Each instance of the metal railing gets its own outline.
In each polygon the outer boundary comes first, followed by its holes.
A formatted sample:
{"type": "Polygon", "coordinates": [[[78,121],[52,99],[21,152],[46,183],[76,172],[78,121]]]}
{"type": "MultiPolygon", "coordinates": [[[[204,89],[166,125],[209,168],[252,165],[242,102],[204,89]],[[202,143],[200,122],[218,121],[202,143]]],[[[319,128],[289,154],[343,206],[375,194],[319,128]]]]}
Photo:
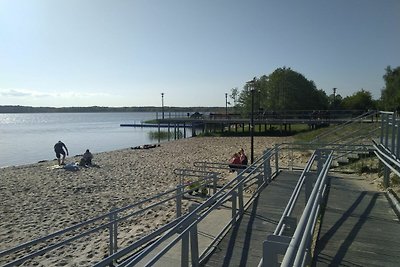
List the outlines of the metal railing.
{"type": "MultiPolygon", "coordinates": [[[[133,204],[118,209],[114,208],[108,213],[85,221],[56,232],[46,236],[35,239],[12,248],[0,251],[0,262],[6,266],[14,266],[25,262],[36,257],[69,244],[77,240],[82,239],[90,235],[99,234],[106,234],[108,231],[108,238],[109,256],[118,252],[118,236],[121,231],[119,224],[127,221],[131,219],[136,219],[141,215],[147,211],[155,208],[159,209],[171,201],[176,201],[176,215],[177,219],[173,220],[160,230],[155,231],[155,233],[164,231],[162,229],[170,227],[178,223],[182,218],[182,202],[183,196],[191,191],[190,186],[195,183],[199,183],[203,185],[212,185],[214,194],[216,191],[216,181],[218,178],[218,174],[214,172],[206,172],[198,171],[190,175],[197,175],[198,179],[195,181],[187,183],[181,183],[174,188],[142,200],[133,204]],[[15,260],[3,259],[7,256],[15,260]]],[[[189,175],[189,173],[181,172],[180,175],[189,175]]],[[[179,170],[175,172],[178,174],[179,170]]]]}
{"type": "Polygon", "coordinates": [[[195,166],[202,165],[201,169],[175,169],[174,173],[179,176],[179,183],[176,187],[123,208],[115,209],[108,213],[72,226],[48,235],[0,252],[0,258],[3,266],[15,266],[54,250],[63,247],[83,238],[97,234],[96,238],[108,239],[109,257],[99,261],[95,266],[105,266],[109,265],[130,266],[148,260],[148,266],[156,262],[180,241],[182,240],[181,265],[186,267],[189,263],[189,246],[187,245],[190,239],[191,260],[192,265],[196,265],[208,256],[222,237],[240,217],[262,189],[278,174],[279,170],[278,158],[279,146],[266,151],[254,164],[244,169],[238,169],[235,178],[223,185],[218,184],[219,180],[219,173],[213,170],[229,168],[227,163],[196,162],[195,166]],[[156,209],[161,210],[163,205],[170,205],[171,201],[176,202],[176,218],[156,229],[125,247],[121,248],[118,242],[118,238],[131,223],[130,219],[137,218],[149,210],[156,209]],[[231,214],[214,238],[199,255],[199,248],[197,232],[197,228],[209,215],[225,206],[230,206],[231,214]],[[187,195],[197,188],[207,188],[207,195],[202,199],[203,203],[190,206],[188,212],[183,212],[182,204],[187,195]],[[172,240],[171,242],[160,249],[157,245],[172,240]],[[276,161],[271,167],[271,158],[276,161]],[[205,170],[210,167],[212,170],[205,170]]]}
{"type": "MultiPolygon", "coordinates": [[[[346,132],[345,129],[351,127],[352,125],[362,123],[367,121],[370,122],[374,122],[373,117],[379,112],[375,111],[369,111],[364,113],[356,117],[352,118],[351,118],[345,122],[336,126],[332,130],[324,132],[321,134],[315,137],[310,143],[337,143],[338,140],[342,139],[347,140],[346,136],[342,136],[338,138],[339,137],[341,133],[346,132]]],[[[348,134],[347,137],[349,136],[348,134]]]]}
{"type": "Polygon", "coordinates": [[[381,129],[379,141],[373,140],[375,150],[374,152],[378,158],[384,165],[383,186],[387,189],[390,185],[390,171],[391,171],[400,178],[400,121],[397,116],[396,112],[385,112],[380,112],[381,118],[381,129]]]}
{"type": "Polygon", "coordinates": [[[326,196],[328,181],[327,175],[333,158],[333,151],[329,150],[317,150],[310,158],[300,177],[281,218],[273,234],[268,236],[263,245],[263,257],[258,266],[305,266],[310,263],[310,258],[312,238],[316,224],[318,216],[320,212],[322,201],[326,196]],[[299,221],[297,227],[295,227],[295,220],[290,220],[290,216],[297,201],[303,186],[305,186],[305,193],[307,202],[299,221]],[[314,161],[317,161],[317,176],[316,180],[311,178],[309,172],[314,161]],[[293,234],[284,233],[284,229],[288,227],[295,229],[293,234]],[[278,255],[284,255],[281,265],[278,260],[278,255]]]}
{"type": "MultiPolygon", "coordinates": [[[[177,219],[175,223],[164,228],[162,234],[159,230],[157,234],[147,239],[147,243],[143,249],[137,251],[138,248],[143,247],[145,242],[141,240],[130,245],[119,252],[112,255],[95,265],[96,266],[105,266],[109,264],[118,262],[117,266],[151,266],[157,263],[172,250],[181,244],[180,261],[177,265],[184,266],[197,266],[207,258],[220,240],[226,233],[242,215],[244,211],[254,200],[258,194],[278,173],[280,169],[273,170],[270,164],[270,159],[275,156],[278,151],[276,148],[266,151],[262,157],[255,161],[252,165],[245,169],[240,171],[236,177],[224,185],[210,197],[200,204],[192,205],[188,214],[177,219]],[[213,235],[212,240],[208,240],[208,244],[202,249],[199,248],[199,240],[198,229],[205,220],[212,214],[219,211],[222,207],[229,207],[231,214],[224,224],[214,226],[218,232],[213,235]],[[250,194],[245,194],[246,189],[252,188],[255,190],[250,194]]],[[[227,164],[199,162],[194,165],[202,165],[203,167],[220,168],[226,168],[227,164]]],[[[185,174],[189,170],[180,170],[185,174]]]]}

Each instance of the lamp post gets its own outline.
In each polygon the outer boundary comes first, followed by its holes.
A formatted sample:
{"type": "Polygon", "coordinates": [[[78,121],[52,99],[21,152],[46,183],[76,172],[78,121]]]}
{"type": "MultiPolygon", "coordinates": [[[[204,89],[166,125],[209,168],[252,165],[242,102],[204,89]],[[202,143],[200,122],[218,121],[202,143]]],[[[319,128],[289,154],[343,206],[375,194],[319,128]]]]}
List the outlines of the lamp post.
{"type": "Polygon", "coordinates": [[[227,99],[228,95],[229,94],[225,93],[225,98],[226,102],[225,100],[226,104],[226,120],[228,117],[228,103],[227,99]]]}
{"type": "Polygon", "coordinates": [[[247,83],[250,89],[251,95],[251,127],[250,131],[251,145],[251,164],[253,164],[254,160],[254,97],[255,87],[254,89],[255,77],[254,79],[248,82],[247,83]]]}
{"type": "Polygon", "coordinates": [[[164,119],[164,93],[161,93],[162,99],[162,119],[164,119]]]}
{"type": "Polygon", "coordinates": [[[336,104],[336,92],[337,88],[333,88],[333,108],[335,108],[336,104]]]}

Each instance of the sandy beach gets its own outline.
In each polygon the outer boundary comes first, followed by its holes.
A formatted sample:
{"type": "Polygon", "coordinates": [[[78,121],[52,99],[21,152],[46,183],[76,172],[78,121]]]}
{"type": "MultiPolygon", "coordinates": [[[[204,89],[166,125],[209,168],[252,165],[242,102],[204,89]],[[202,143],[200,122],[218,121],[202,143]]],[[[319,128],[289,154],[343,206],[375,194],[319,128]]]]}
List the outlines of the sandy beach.
{"type": "MultiPolygon", "coordinates": [[[[1,206],[0,215],[0,251],[16,245],[60,230],[77,223],[109,212],[113,207],[120,208],[133,203],[139,200],[176,186],[179,180],[172,170],[178,168],[193,168],[193,162],[197,161],[220,162],[227,162],[232,154],[243,147],[250,159],[250,139],[246,137],[205,137],[201,138],[192,138],[163,143],[158,147],[150,149],[127,149],[95,154],[93,162],[100,167],[80,168],[77,172],[67,171],[63,169],[52,169],[58,162],[52,161],[28,165],[9,167],[0,169],[1,176],[0,199],[1,206]]],[[[30,262],[26,265],[48,266],[81,265],[87,266],[104,257],[107,252],[107,242],[93,241],[92,245],[82,247],[72,246],[71,250],[77,249],[82,251],[79,257],[63,255],[64,249],[53,251],[46,257],[40,257],[30,262]]],[[[119,237],[122,245],[126,242],[130,242],[129,238],[139,236],[175,217],[173,204],[170,210],[159,212],[156,220],[151,216],[141,218],[127,237],[119,237]]],[[[290,137],[255,137],[254,142],[254,157],[259,157],[265,149],[279,143],[292,141],[290,137]]],[[[66,158],[66,163],[79,162],[80,156],[66,158]]],[[[221,173],[222,177],[229,175],[227,170],[221,173]]],[[[78,154],[78,151],[70,151],[70,154],[78,154]]]]}
{"type": "MultiPolygon", "coordinates": [[[[232,154],[243,148],[250,160],[250,137],[202,137],[185,139],[163,143],[158,147],[147,149],[134,149],[130,148],[102,153],[95,153],[93,162],[99,167],[81,168],[77,171],[68,171],[64,169],[52,169],[58,164],[56,160],[28,165],[0,168],[1,185],[0,191],[0,250],[8,249],[20,244],[52,233],[78,223],[107,213],[113,208],[121,208],[177,186],[180,178],[172,171],[178,168],[196,169],[192,163],[197,161],[218,162],[228,162],[232,154]]],[[[71,245],[50,252],[26,262],[21,266],[90,266],[108,255],[108,237],[105,233],[76,241],[71,245]]],[[[129,223],[122,224],[119,232],[118,241],[120,247],[126,246],[157,227],[166,223],[175,217],[175,204],[172,203],[166,207],[143,214],[129,223]]],[[[292,142],[292,137],[254,137],[254,158],[260,157],[265,149],[284,142],[292,142]]],[[[300,166],[304,167],[311,153],[294,151],[290,157],[300,166]]],[[[288,153],[281,153],[280,164],[287,166],[289,159],[288,153]]],[[[66,158],[66,163],[80,162],[80,155],[66,158]]],[[[230,175],[229,170],[223,170],[219,172],[222,180],[230,175]]],[[[4,256],[0,261],[0,266],[11,259],[4,256]]],[[[379,181],[368,177],[365,179],[377,185],[379,181]]],[[[79,154],[79,151],[70,151],[70,154],[79,154]]],[[[186,209],[189,203],[183,203],[186,209]]]]}

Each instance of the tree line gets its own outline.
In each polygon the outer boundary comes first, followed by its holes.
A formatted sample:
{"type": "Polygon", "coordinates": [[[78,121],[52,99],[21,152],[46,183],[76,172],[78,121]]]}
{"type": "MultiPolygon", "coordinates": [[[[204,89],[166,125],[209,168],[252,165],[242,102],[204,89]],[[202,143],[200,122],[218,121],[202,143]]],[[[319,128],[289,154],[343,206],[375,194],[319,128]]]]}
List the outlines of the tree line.
{"type": "Polygon", "coordinates": [[[258,78],[256,77],[252,80],[246,83],[241,91],[236,87],[231,90],[230,97],[233,101],[234,110],[242,114],[250,114],[252,107],[255,112],[277,111],[284,110],[366,110],[377,109],[391,111],[400,111],[400,67],[393,69],[388,65],[383,76],[385,83],[385,87],[381,89],[381,98],[374,100],[370,92],[366,90],[361,89],[350,96],[344,97],[337,93],[335,88],[333,94],[327,95],[325,91],[316,87],[315,83],[294,70],[285,67],[277,69],[268,75],[264,75],[258,78]]]}
{"type": "MultiPolygon", "coordinates": [[[[8,105],[0,106],[0,113],[81,113],[104,112],[162,112],[162,108],[153,106],[133,107],[103,107],[99,106],[83,107],[62,107],[58,108],[54,107],[34,107],[30,106],[8,105]]],[[[201,113],[208,112],[220,113],[225,112],[225,108],[219,107],[174,107],[164,106],[164,112],[197,112],[201,113]]]]}

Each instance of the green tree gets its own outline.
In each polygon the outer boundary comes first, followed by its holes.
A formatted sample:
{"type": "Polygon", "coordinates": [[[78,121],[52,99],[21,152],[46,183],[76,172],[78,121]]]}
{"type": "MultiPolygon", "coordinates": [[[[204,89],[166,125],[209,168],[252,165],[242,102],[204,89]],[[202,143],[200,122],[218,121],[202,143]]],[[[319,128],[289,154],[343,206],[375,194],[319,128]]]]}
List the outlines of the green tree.
{"type": "Polygon", "coordinates": [[[239,89],[236,87],[234,88],[232,88],[231,91],[230,97],[233,101],[233,105],[234,107],[236,106],[239,93],[239,89]]]}
{"type": "Polygon", "coordinates": [[[374,101],[373,100],[370,92],[366,91],[362,88],[361,90],[357,92],[350,96],[346,97],[342,100],[341,105],[344,109],[358,110],[362,110],[375,109],[374,101]]]}
{"type": "Polygon", "coordinates": [[[254,89],[255,105],[254,110],[269,110],[273,111],[286,110],[300,110],[323,109],[328,109],[328,98],[325,92],[317,89],[313,81],[307,79],[301,74],[288,68],[284,67],[283,68],[279,68],[269,75],[264,75],[259,78],[255,78],[251,83],[246,83],[239,95],[238,101],[238,105],[241,109],[242,113],[248,114],[251,109],[251,89],[254,89]]]}
{"type": "Polygon", "coordinates": [[[332,94],[328,96],[329,109],[334,110],[340,109],[343,98],[340,94],[335,94],[337,95],[332,94]]]}
{"type": "Polygon", "coordinates": [[[389,65],[385,70],[386,72],[383,78],[385,82],[385,86],[381,91],[381,108],[387,110],[396,111],[394,110],[400,111],[400,66],[394,69],[392,69],[389,65]]]}

